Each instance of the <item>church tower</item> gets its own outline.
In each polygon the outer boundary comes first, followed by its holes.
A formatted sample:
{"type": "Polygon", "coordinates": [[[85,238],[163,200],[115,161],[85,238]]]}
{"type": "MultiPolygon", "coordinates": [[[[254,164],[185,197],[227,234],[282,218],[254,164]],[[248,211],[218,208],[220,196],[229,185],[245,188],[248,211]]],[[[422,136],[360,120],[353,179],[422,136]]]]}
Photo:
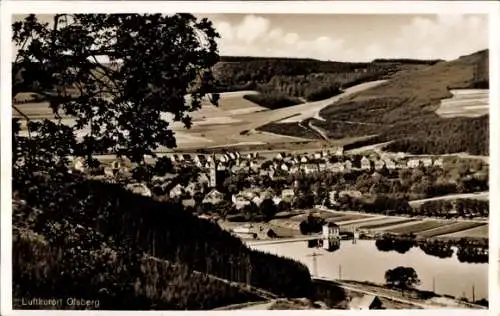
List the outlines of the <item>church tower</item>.
{"type": "Polygon", "coordinates": [[[211,188],[215,188],[217,183],[216,184],[217,168],[217,164],[215,154],[213,154],[212,157],[212,159],[210,163],[210,171],[209,175],[210,181],[210,186],[211,188]]]}

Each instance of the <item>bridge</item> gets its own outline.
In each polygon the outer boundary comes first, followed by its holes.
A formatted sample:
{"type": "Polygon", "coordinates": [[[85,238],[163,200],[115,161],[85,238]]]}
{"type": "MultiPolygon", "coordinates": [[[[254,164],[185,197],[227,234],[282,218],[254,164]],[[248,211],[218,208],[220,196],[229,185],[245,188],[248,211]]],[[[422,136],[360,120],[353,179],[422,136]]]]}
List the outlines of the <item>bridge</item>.
{"type": "Polygon", "coordinates": [[[252,246],[269,245],[275,244],[288,243],[313,240],[320,239],[322,235],[320,234],[316,234],[314,235],[307,236],[303,237],[287,238],[281,238],[277,240],[264,240],[254,241],[250,240],[245,242],[248,246],[252,246]]]}

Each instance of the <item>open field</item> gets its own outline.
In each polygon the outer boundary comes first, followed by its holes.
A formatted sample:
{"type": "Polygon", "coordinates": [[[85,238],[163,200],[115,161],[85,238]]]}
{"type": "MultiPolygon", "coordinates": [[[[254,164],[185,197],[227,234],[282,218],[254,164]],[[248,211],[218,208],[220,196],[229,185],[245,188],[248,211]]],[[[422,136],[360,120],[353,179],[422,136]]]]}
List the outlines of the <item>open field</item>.
{"type": "Polygon", "coordinates": [[[410,206],[415,207],[415,206],[419,206],[425,203],[425,202],[441,200],[448,200],[467,199],[471,199],[487,201],[489,198],[489,192],[479,192],[477,193],[453,194],[426,199],[409,201],[410,206]]]}
{"type": "Polygon", "coordinates": [[[470,229],[483,226],[487,226],[486,224],[466,222],[456,222],[458,223],[453,223],[449,225],[446,225],[432,229],[420,232],[419,235],[423,237],[435,237],[450,234],[452,233],[466,231],[470,229]]]}
{"type": "MultiPolygon", "coordinates": [[[[319,212],[320,216],[330,221],[333,221],[337,223],[341,222],[364,219],[368,219],[372,217],[371,215],[359,214],[338,214],[326,212],[319,212]]],[[[300,215],[294,216],[289,219],[296,221],[301,221],[307,219],[307,215],[306,214],[302,214],[300,215]]]]}
{"type": "Polygon", "coordinates": [[[451,223],[447,223],[443,221],[431,220],[425,220],[427,221],[416,222],[412,225],[403,225],[399,227],[394,227],[387,230],[385,231],[398,234],[404,234],[417,233],[428,230],[448,225],[452,224],[451,223]]]}
{"type": "Polygon", "coordinates": [[[344,97],[360,91],[374,87],[381,84],[387,80],[379,80],[357,85],[351,88],[346,89],[344,93],[324,100],[313,102],[309,102],[304,104],[293,106],[300,110],[293,111],[300,114],[279,121],[275,120],[278,123],[292,123],[299,122],[305,120],[309,118],[315,118],[322,119],[319,113],[322,109],[340,100],[344,97]]]}
{"type": "Polygon", "coordinates": [[[435,112],[443,118],[464,116],[465,117],[475,117],[488,114],[489,110],[489,102],[488,104],[489,93],[489,89],[465,89],[463,90],[453,90],[449,91],[454,95],[451,98],[442,100],[439,107],[435,112]]]}
{"type": "Polygon", "coordinates": [[[465,230],[444,235],[442,236],[445,237],[459,238],[466,237],[479,238],[483,238],[488,237],[489,232],[488,225],[484,225],[465,230]]]}
{"type": "Polygon", "coordinates": [[[351,225],[355,226],[359,228],[365,228],[363,227],[367,225],[384,224],[390,224],[395,222],[400,221],[400,219],[395,217],[379,216],[375,216],[377,217],[371,217],[363,219],[346,221],[339,221],[336,223],[340,226],[351,225]]]}
{"type": "MultiPolygon", "coordinates": [[[[307,142],[311,140],[296,137],[284,136],[276,134],[256,131],[254,130],[260,126],[273,122],[288,119],[299,121],[304,117],[312,117],[322,108],[344,97],[380,84],[380,82],[376,81],[353,86],[341,94],[323,101],[303,103],[299,105],[273,110],[266,109],[244,99],[242,95],[257,93],[253,91],[244,91],[221,93],[218,107],[214,106],[207,100],[202,101],[201,109],[192,113],[193,125],[191,129],[186,129],[180,122],[173,122],[172,127],[176,135],[178,148],[191,148],[242,145],[280,144],[280,146],[287,143],[303,141],[307,142]]],[[[22,112],[34,119],[54,118],[47,103],[28,103],[17,105],[22,112]]],[[[73,124],[73,119],[67,118],[65,124],[73,124]]],[[[79,134],[86,134],[88,129],[82,129],[79,134]]],[[[13,117],[21,117],[19,113],[13,112],[13,117]]],[[[164,115],[164,120],[171,121],[168,115],[164,115]]],[[[167,150],[161,148],[157,151],[167,150]]]]}
{"type": "Polygon", "coordinates": [[[408,223],[413,223],[416,221],[413,219],[395,219],[392,221],[386,222],[370,223],[364,224],[359,226],[359,227],[364,229],[368,229],[385,228],[403,224],[408,223]]]}

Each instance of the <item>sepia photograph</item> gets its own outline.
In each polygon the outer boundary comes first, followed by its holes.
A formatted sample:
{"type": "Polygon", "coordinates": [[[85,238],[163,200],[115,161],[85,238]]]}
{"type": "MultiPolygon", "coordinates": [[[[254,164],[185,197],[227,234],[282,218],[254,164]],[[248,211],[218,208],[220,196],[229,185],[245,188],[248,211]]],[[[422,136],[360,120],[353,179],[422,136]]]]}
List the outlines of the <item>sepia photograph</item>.
{"type": "Polygon", "coordinates": [[[489,117],[489,15],[472,13],[385,14],[218,12],[196,13],[12,13],[10,26],[11,92],[11,118],[12,232],[12,310],[318,310],[489,309],[489,291],[490,128],[489,117]]]}

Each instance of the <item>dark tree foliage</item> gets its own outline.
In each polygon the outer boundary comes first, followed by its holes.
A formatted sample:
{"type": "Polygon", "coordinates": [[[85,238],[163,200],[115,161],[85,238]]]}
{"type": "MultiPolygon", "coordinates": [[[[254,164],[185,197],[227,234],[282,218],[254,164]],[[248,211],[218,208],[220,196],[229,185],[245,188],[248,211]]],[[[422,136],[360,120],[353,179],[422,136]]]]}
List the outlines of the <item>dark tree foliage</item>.
{"type": "Polygon", "coordinates": [[[441,241],[435,240],[431,240],[426,242],[421,242],[420,241],[419,246],[422,251],[428,255],[437,256],[435,257],[444,258],[449,258],[453,256],[454,251],[451,244],[441,241]]]}
{"type": "Polygon", "coordinates": [[[458,217],[464,218],[481,217],[485,218],[489,216],[489,201],[470,199],[458,199],[451,202],[441,200],[429,201],[424,203],[414,210],[421,214],[425,214],[428,216],[445,217],[449,218],[458,217]]]}
{"type": "Polygon", "coordinates": [[[485,115],[477,118],[457,118],[425,120],[415,120],[404,125],[400,124],[395,126],[382,135],[382,141],[392,140],[394,135],[398,135],[401,137],[386,147],[387,150],[397,152],[401,151],[416,154],[441,154],[461,152],[466,152],[472,155],[489,155],[489,116],[485,115]]]}
{"type": "Polygon", "coordinates": [[[325,223],[325,221],[323,218],[314,216],[313,215],[309,215],[307,219],[302,221],[301,222],[299,226],[300,230],[303,235],[305,235],[313,233],[317,233],[321,232],[322,228],[322,227],[325,223]]]}
{"type": "Polygon", "coordinates": [[[272,122],[261,126],[257,128],[257,130],[267,132],[283,135],[288,135],[290,136],[310,139],[319,139],[321,138],[319,134],[304,126],[302,122],[294,123],[276,123],[272,122]]]}
{"type": "Polygon", "coordinates": [[[272,219],[277,212],[277,208],[273,201],[274,200],[267,198],[269,199],[264,199],[259,206],[261,214],[263,215],[265,220],[269,220],[272,219]]]}
{"type": "Polygon", "coordinates": [[[396,251],[403,254],[413,247],[419,247],[425,254],[435,256],[441,258],[448,258],[452,257],[456,249],[457,257],[460,262],[473,263],[487,263],[489,257],[488,238],[478,239],[466,239],[466,238],[458,240],[454,239],[447,240],[431,239],[424,239],[416,240],[415,236],[395,235],[386,234],[376,240],[376,246],[379,251],[396,251]]]}
{"type": "Polygon", "coordinates": [[[444,60],[438,60],[440,59],[434,60],[428,60],[408,59],[402,58],[400,59],[376,59],[371,62],[376,63],[394,63],[413,64],[433,65],[444,60]]]}
{"type": "Polygon", "coordinates": [[[346,290],[339,286],[333,283],[326,281],[318,280],[314,280],[315,294],[315,299],[319,300],[326,303],[329,307],[334,308],[343,309],[338,306],[346,301],[347,295],[346,290]]]}
{"type": "MultiPolygon", "coordinates": [[[[194,217],[183,210],[179,204],[157,202],[149,198],[132,194],[119,186],[88,180],[74,181],[54,181],[45,177],[40,177],[35,180],[38,186],[30,186],[16,187],[17,195],[33,207],[40,210],[35,219],[32,212],[17,212],[14,222],[15,227],[27,227],[36,233],[44,236],[50,247],[60,247],[63,254],[77,250],[78,257],[70,265],[65,267],[73,272],[67,276],[83,283],[82,287],[93,287],[92,279],[85,278],[78,267],[79,263],[85,265],[89,275],[97,273],[102,265],[87,260],[87,252],[101,245],[98,238],[88,237],[91,231],[105,240],[119,241],[118,245],[133,254],[150,256],[186,267],[187,271],[199,271],[225,279],[245,283],[248,270],[251,266],[251,284],[277,294],[290,297],[303,297],[309,295],[311,290],[311,279],[307,267],[294,261],[259,252],[251,251],[237,238],[222,230],[215,224],[194,217]],[[63,238],[70,238],[70,245],[63,238]]],[[[132,269],[137,262],[123,263],[132,269]]],[[[31,282],[42,281],[43,277],[32,279],[31,282]]],[[[104,279],[108,276],[108,272],[102,272],[104,279]]],[[[24,255],[23,251],[19,249],[19,255],[24,255]]],[[[59,282],[56,277],[52,282],[59,282]]]]}
{"type": "Polygon", "coordinates": [[[407,252],[412,248],[416,246],[416,241],[414,236],[399,236],[396,238],[393,236],[387,234],[382,236],[382,238],[376,240],[375,245],[379,251],[395,251],[399,253],[403,254],[407,252]]]}
{"type": "Polygon", "coordinates": [[[460,262],[469,263],[489,263],[489,251],[488,246],[484,247],[478,247],[463,245],[459,245],[457,251],[457,257],[460,262]]]}
{"type": "Polygon", "coordinates": [[[385,274],[386,283],[391,286],[398,288],[402,290],[409,289],[421,283],[416,272],[413,268],[409,267],[404,267],[400,266],[393,269],[387,270],[385,274]]]}
{"type": "Polygon", "coordinates": [[[179,14],[168,16],[157,14],[56,14],[51,24],[39,22],[36,15],[30,15],[25,20],[13,23],[13,42],[19,49],[13,67],[13,98],[21,92],[32,92],[42,96],[50,105],[54,114],[54,121],[33,122],[27,116],[29,137],[22,138],[15,135],[14,142],[15,157],[31,170],[43,170],[52,165],[65,164],[64,157],[70,154],[85,157],[88,164],[94,163],[92,155],[96,153],[109,152],[127,156],[134,162],[142,163],[145,154],[153,154],[157,146],[176,147],[175,137],[169,123],[161,118],[161,112],[171,113],[175,121],[182,121],[187,127],[191,126],[190,112],[200,108],[201,100],[213,84],[210,73],[211,68],[218,60],[216,39],[218,35],[208,19],[199,19],[189,14],[179,14]],[[74,117],[76,125],[71,128],[58,119],[62,116],[74,117]],[[84,130],[84,139],[77,140],[75,134],[76,130],[84,130]],[[188,92],[191,96],[188,102],[184,97],[188,92]]]}
{"type": "Polygon", "coordinates": [[[261,94],[252,94],[244,95],[243,99],[244,98],[261,106],[271,109],[277,109],[291,106],[302,103],[299,99],[285,95],[285,94],[277,92],[265,92],[261,94]]]}

